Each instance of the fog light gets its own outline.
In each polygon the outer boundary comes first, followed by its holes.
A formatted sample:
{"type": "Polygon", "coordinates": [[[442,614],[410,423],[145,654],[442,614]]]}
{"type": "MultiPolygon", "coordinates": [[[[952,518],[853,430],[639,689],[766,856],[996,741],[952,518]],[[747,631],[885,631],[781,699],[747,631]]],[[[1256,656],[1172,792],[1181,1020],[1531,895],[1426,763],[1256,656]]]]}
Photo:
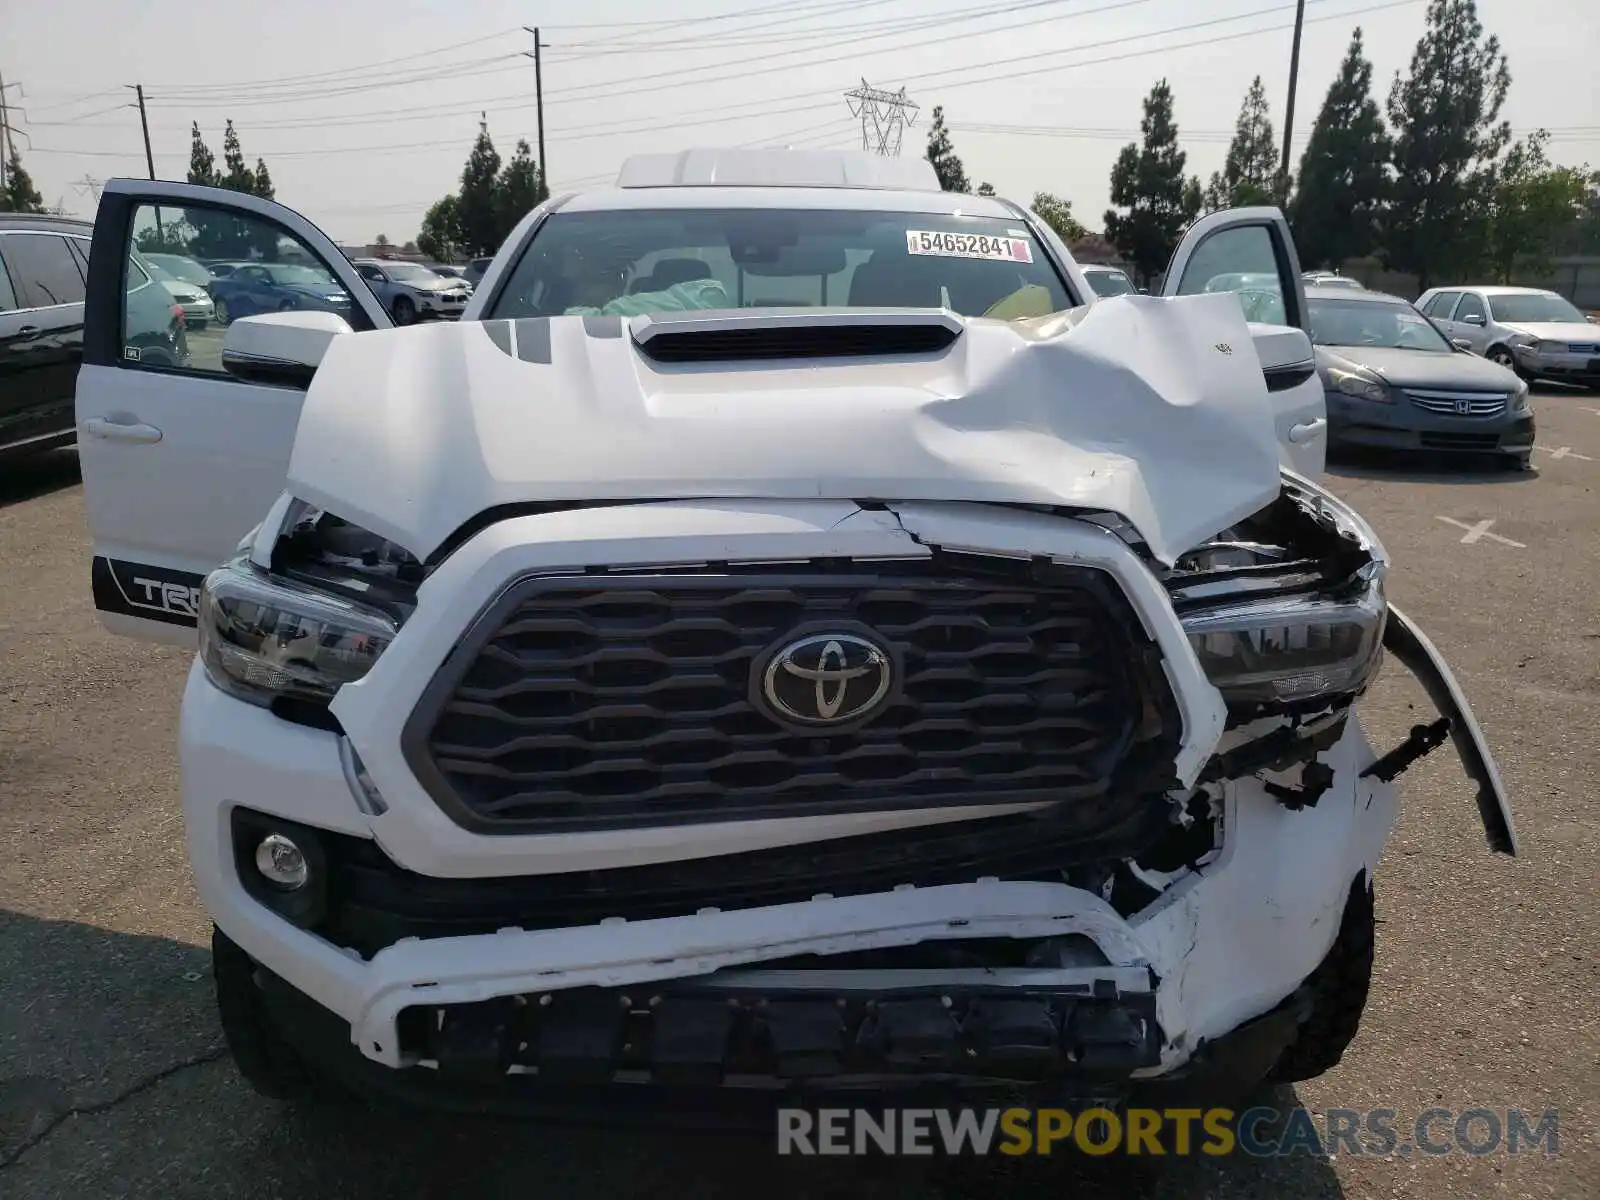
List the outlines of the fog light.
{"type": "Polygon", "coordinates": [[[304,887],[309,878],[309,868],[305,855],[297,844],[283,834],[271,833],[262,839],[255,852],[255,864],[261,875],[271,884],[286,891],[293,891],[304,887]]]}

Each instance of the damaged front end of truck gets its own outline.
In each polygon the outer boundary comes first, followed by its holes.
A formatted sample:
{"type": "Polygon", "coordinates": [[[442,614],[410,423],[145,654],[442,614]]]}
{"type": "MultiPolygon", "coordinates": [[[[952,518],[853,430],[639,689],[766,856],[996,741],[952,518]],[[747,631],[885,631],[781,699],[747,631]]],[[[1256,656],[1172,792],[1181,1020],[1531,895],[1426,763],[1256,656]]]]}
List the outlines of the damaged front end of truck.
{"type": "MultiPolygon", "coordinates": [[[[224,1017],[236,1042],[266,1013],[284,1052],[386,1089],[442,1088],[473,1103],[625,1086],[786,1095],[917,1086],[1032,1086],[1089,1097],[1310,1077],[1334,1065],[1357,1028],[1371,966],[1372,876],[1396,816],[1395,778],[1416,758],[1451,738],[1474,785],[1490,848],[1515,853],[1509,806],[1481,732],[1441,657],[1385,595],[1388,555],[1363,519],[1316,483],[1279,469],[1269,437],[1241,450],[1235,471],[1184,459],[1184,443],[1258,427],[1227,398],[1180,395],[1118,362],[1096,436],[1039,435],[1044,384],[1029,385],[1016,330],[978,322],[961,332],[965,386],[907,377],[905,365],[851,368],[850,386],[805,397],[804,420],[735,428],[729,444],[630,459],[631,417],[604,412],[613,482],[589,481],[590,495],[472,493],[474,477],[509,488],[493,421],[477,413],[480,444],[459,471],[349,483],[312,439],[331,410],[307,407],[288,494],[237,558],[208,579],[184,720],[185,807],[202,896],[218,921],[224,1017]],[[1414,673],[1440,708],[1438,718],[1379,754],[1354,714],[1386,654],[1414,673]],[[314,660],[287,659],[266,615],[309,611],[348,650],[331,687],[314,660]],[[1077,453],[1076,496],[1050,496],[1040,448],[1077,453]],[[287,841],[313,883],[287,888],[260,864],[287,841]],[[659,461],[701,483],[702,496],[645,475],[659,461]],[[1110,435],[1157,428],[1165,404],[1179,434],[1110,435]],[[945,486],[927,486],[932,459],[945,463],[945,486]],[[1002,468],[986,478],[973,445],[1002,468]]],[[[480,394],[503,394],[579,358],[595,379],[625,365],[649,421],[706,409],[706,388],[798,390],[754,371],[646,376],[636,347],[572,320],[541,328],[541,362],[518,361],[519,330],[447,329],[480,394]]],[[[357,356],[388,354],[374,335],[324,367],[311,401],[372,372],[357,356]]],[[[1096,370],[1094,316],[1062,338],[1078,371],[1096,370]]],[[[1167,310],[1237,335],[1238,313],[1204,301],[1167,310]]],[[[1237,396],[1243,376],[1213,378],[1216,397],[1237,396]]],[[[1106,321],[1143,320],[1131,303],[1106,321]]],[[[548,481],[561,463],[526,468],[548,481]]]]}

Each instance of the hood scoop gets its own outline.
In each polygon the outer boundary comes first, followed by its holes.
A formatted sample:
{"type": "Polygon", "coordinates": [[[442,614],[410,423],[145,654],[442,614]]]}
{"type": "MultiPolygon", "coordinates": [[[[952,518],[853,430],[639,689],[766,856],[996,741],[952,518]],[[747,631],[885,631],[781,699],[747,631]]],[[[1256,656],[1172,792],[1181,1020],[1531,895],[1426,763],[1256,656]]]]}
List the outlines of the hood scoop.
{"type": "Polygon", "coordinates": [[[962,319],[947,310],[893,309],[858,309],[832,312],[814,309],[768,309],[757,311],[726,310],[642,315],[632,319],[629,328],[633,341],[644,355],[660,363],[702,363],[746,361],[936,355],[950,347],[963,333],[962,319]]]}

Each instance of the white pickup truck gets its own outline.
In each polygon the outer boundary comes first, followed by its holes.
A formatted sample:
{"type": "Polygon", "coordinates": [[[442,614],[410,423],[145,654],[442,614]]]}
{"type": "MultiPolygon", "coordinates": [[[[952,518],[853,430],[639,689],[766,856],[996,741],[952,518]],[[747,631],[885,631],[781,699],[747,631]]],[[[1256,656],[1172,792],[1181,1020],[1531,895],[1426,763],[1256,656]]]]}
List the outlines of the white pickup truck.
{"type": "Polygon", "coordinates": [[[1306,1079],[1331,1067],[1357,1030],[1372,964],[1373,873],[1395,816],[1394,776],[1446,738],[1460,752],[1492,850],[1515,853],[1511,813],[1484,738],[1437,652],[1385,596],[1386,553],[1362,518],[1318,485],[1326,427],[1293,239],[1276,209],[1217,212],[1187,232],[1158,295],[1098,298],[1048,226],[1005,199],[942,193],[926,164],[847,154],[699,151],[631,160],[613,188],[553,198],[524,219],[487,271],[461,322],[390,330],[390,318],[325,235],[285,207],[234,192],[134,179],[107,183],[95,226],[77,414],[98,608],[112,631],[199,647],[182,705],[182,801],[198,890],[213,917],[218,1004],[234,1058],[256,1088],[287,1097],[327,1077],[431,1101],[464,1095],[573,1106],[579,1094],[802,1093],[857,1086],[1030,1084],[1101,1097],[1169,1085],[1306,1079]],[[242,319],[176,367],[125,353],[122,264],[158,211],[168,233],[217,214],[296,244],[349,289],[352,316],[298,312],[242,319]],[[1379,757],[1353,714],[1386,649],[1424,682],[1442,715],[1379,757]],[[1226,274],[1277,277],[1286,326],[1248,326],[1235,296],[1204,292],[1226,274]]]}

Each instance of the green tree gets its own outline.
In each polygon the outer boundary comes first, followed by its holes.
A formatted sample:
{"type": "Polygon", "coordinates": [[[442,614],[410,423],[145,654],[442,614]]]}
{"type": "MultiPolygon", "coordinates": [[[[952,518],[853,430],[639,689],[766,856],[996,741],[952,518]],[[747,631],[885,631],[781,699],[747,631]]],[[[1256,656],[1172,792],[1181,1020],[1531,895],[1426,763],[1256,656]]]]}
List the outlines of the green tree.
{"type": "Polygon", "coordinates": [[[480,129],[462,173],[460,190],[456,202],[456,227],[461,249],[472,255],[486,255],[494,253],[501,243],[500,226],[502,208],[499,196],[499,180],[501,161],[488,132],[486,118],[480,124],[480,129]]]}
{"type": "Polygon", "coordinates": [[[196,121],[192,124],[191,145],[191,161],[187,176],[187,182],[205,186],[221,186],[221,177],[216,169],[214,157],[203,138],[196,121]]]}
{"type": "Polygon", "coordinates": [[[1045,191],[1035,192],[1030,209],[1053,229],[1064,242],[1070,243],[1086,236],[1087,230],[1073,215],[1071,201],[1045,191]]]}
{"type": "Polygon", "coordinates": [[[1600,170],[1589,174],[1585,181],[1585,192],[1578,217],[1562,234],[1557,244],[1557,253],[1579,255],[1600,255],[1600,170]]]}
{"type": "Polygon", "coordinates": [[[1393,163],[1396,175],[1384,233],[1384,257],[1389,266],[1414,273],[1424,291],[1437,279],[1462,277],[1471,272],[1483,253],[1488,213],[1484,199],[1492,188],[1493,164],[1510,139],[1509,126],[1498,119],[1511,79],[1498,39],[1484,34],[1473,0],[1430,0],[1425,31],[1416,46],[1406,78],[1397,73],[1387,101],[1388,117],[1394,133],[1393,163]]]}
{"type": "Polygon", "coordinates": [[[942,189],[949,192],[968,193],[972,190],[961,159],[955,153],[944,119],[942,106],[934,106],[925,156],[934,168],[942,189]]]}
{"type": "Polygon", "coordinates": [[[1205,194],[1205,205],[1208,210],[1275,203],[1279,157],[1267,99],[1262,80],[1258,74],[1248,90],[1237,119],[1235,133],[1229,147],[1222,171],[1212,175],[1205,194]]]}
{"type": "Polygon", "coordinates": [[[496,248],[506,239],[521,219],[548,196],[541,169],[532,157],[531,149],[526,139],[517,142],[513,158],[500,173],[497,190],[499,213],[499,224],[496,248]]]}
{"type": "Polygon", "coordinates": [[[996,195],[996,191],[993,185],[986,181],[979,183],[976,194],[982,196],[989,196],[991,197],[996,195]]]}
{"type": "Polygon", "coordinates": [[[258,157],[254,173],[253,194],[265,199],[274,199],[276,192],[264,160],[258,157]]]}
{"type": "Polygon", "coordinates": [[[417,249],[435,261],[446,262],[452,261],[463,244],[458,221],[458,199],[454,196],[444,196],[425,213],[416,242],[417,249]]]}
{"type": "Polygon", "coordinates": [[[46,211],[42,197],[24,166],[13,144],[10,148],[6,166],[6,185],[0,192],[0,212],[41,213],[46,211]]]}
{"type": "Polygon", "coordinates": [[[1494,185],[1489,197],[1486,259],[1497,280],[1508,285],[1519,270],[1538,276],[1548,271],[1554,247],[1572,225],[1584,215],[1588,190],[1587,168],[1580,169],[1552,166],[1545,151],[1550,134],[1541,129],[1513,145],[1496,171],[1494,185]]]}
{"type": "Polygon", "coordinates": [[[254,194],[256,179],[254,172],[246,164],[238,136],[231,120],[227,120],[223,139],[224,157],[224,169],[218,186],[249,194],[254,194]]]}
{"type": "Polygon", "coordinates": [[[1348,259],[1366,256],[1376,250],[1389,180],[1387,165],[1394,151],[1379,108],[1371,95],[1372,66],[1365,56],[1361,30],[1357,27],[1340,68],[1315,121],[1299,167],[1297,188],[1288,210],[1302,264],[1308,268],[1338,267],[1348,259]]]}
{"type": "Polygon", "coordinates": [[[1194,220],[1202,203],[1199,179],[1184,176],[1186,154],[1179,148],[1171,88],[1164,78],[1155,85],[1143,103],[1142,144],[1130,143],[1121,150],[1111,173],[1111,203],[1124,211],[1107,210],[1104,219],[1107,236],[1145,284],[1166,266],[1186,226],[1194,220]]]}

